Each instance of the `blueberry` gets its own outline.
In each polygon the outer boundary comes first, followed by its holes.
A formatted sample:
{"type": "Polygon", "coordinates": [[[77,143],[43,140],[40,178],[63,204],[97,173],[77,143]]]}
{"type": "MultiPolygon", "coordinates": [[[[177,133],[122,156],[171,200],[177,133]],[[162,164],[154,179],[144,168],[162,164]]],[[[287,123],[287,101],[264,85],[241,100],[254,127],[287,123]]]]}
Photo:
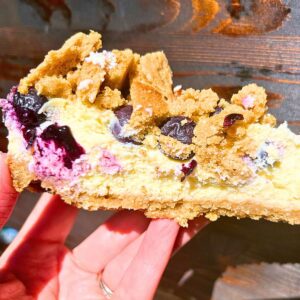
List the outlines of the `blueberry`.
{"type": "Polygon", "coordinates": [[[30,91],[25,95],[18,93],[20,92],[16,92],[13,97],[13,103],[14,107],[25,108],[23,109],[28,109],[36,113],[38,113],[38,112],[43,105],[48,101],[46,97],[41,95],[38,95],[36,90],[32,88],[28,90],[30,91]]]}
{"type": "Polygon", "coordinates": [[[209,115],[211,116],[216,115],[220,113],[223,109],[224,108],[218,106],[214,109],[216,110],[209,115]]]}
{"type": "Polygon", "coordinates": [[[38,112],[43,105],[48,101],[46,97],[37,94],[36,89],[35,91],[32,87],[26,95],[16,92],[13,97],[13,106],[15,110],[17,118],[23,127],[23,135],[28,144],[28,145],[32,145],[34,141],[35,137],[35,128],[39,126],[42,123],[46,121],[46,114],[38,114],[38,112]]]}
{"type": "Polygon", "coordinates": [[[28,146],[32,146],[35,140],[36,136],[36,128],[26,128],[26,126],[23,130],[23,136],[27,142],[28,144],[28,146]]]}
{"type": "Polygon", "coordinates": [[[13,97],[13,106],[15,110],[20,123],[26,127],[35,127],[45,121],[45,114],[38,114],[38,112],[43,105],[48,101],[46,97],[37,94],[36,90],[30,89],[28,94],[24,95],[16,92],[13,97]]]}
{"type": "Polygon", "coordinates": [[[132,136],[124,136],[122,133],[122,127],[126,124],[127,124],[131,116],[133,111],[133,107],[130,105],[126,105],[116,109],[114,112],[118,120],[118,121],[113,124],[111,128],[111,131],[115,138],[119,141],[123,143],[130,143],[138,145],[139,145],[143,144],[132,136]]]}
{"type": "Polygon", "coordinates": [[[133,110],[133,106],[129,105],[124,105],[126,106],[122,106],[116,109],[114,112],[119,121],[120,126],[123,127],[129,120],[132,114],[133,110]]]}
{"type": "Polygon", "coordinates": [[[84,149],[78,144],[74,138],[70,129],[68,126],[58,126],[57,123],[49,126],[45,129],[41,135],[41,138],[45,141],[53,141],[57,148],[63,148],[66,153],[63,159],[65,167],[71,170],[73,161],[80,157],[81,155],[85,153],[84,149]]]}
{"type": "Polygon", "coordinates": [[[224,118],[223,127],[226,128],[227,128],[233,125],[236,121],[240,120],[244,120],[244,116],[241,114],[235,113],[233,113],[228,115],[224,118]]]}
{"type": "Polygon", "coordinates": [[[175,116],[177,117],[172,117],[167,119],[162,125],[160,128],[161,129],[161,133],[166,136],[169,136],[185,144],[190,144],[192,143],[192,139],[194,135],[193,132],[196,125],[197,124],[188,118],[183,116],[175,116]]]}

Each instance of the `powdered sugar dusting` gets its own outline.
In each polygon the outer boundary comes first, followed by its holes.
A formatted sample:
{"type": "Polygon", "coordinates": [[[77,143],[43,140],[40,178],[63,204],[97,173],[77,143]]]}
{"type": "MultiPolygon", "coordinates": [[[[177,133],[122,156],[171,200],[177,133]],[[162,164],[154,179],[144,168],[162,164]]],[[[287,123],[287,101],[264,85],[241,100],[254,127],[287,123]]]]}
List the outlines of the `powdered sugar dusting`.
{"type": "Polygon", "coordinates": [[[79,82],[77,89],[79,90],[82,90],[87,89],[89,85],[93,82],[91,79],[86,79],[81,81],[80,80],[80,84],[79,82]]]}
{"type": "Polygon", "coordinates": [[[102,52],[90,52],[90,53],[89,57],[85,58],[86,63],[87,62],[90,62],[94,64],[98,64],[102,69],[113,69],[117,64],[116,60],[116,56],[110,51],[103,50],[102,52]]]}
{"type": "Polygon", "coordinates": [[[122,169],[121,165],[119,163],[114,155],[109,151],[105,149],[103,150],[102,151],[102,155],[100,159],[100,163],[101,169],[104,173],[111,175],[113,175],[121,171],[122,169]]]}
{"type": "Polygon", "coordinates": [[[173,88],[173,92],[175,93],[179,92],[182,88],[182,85],[177,85],[173,88]]]}
{"type": "Polygon", "coordinates": [[[245,109],[252,108],[254,107],[255,98],[253,96],[249,95],[247,96],[246,97],[242,99],[242,103],[245,109]]]}
{"type": "Polygon", "coordinates": [[[153,109],[150,107],[147,107],[145,110],[151,117],[153,113],[153,109]]]}

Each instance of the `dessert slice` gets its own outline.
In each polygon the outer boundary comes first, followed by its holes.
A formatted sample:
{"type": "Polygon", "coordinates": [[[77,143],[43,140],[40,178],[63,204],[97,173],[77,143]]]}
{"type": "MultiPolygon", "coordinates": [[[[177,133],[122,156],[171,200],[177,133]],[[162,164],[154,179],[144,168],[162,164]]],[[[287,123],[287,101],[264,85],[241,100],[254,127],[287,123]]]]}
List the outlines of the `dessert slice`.
{"type": "Polygon", "coordinates": [[[183,89],[179,86],[172,88],[172,73],[167,60],[163,52],[155,52],[141,56],[129,50],[98,51],[101,47],[101,36],[94,31],[87,35],[82,33],[75,34],[58,51],[50,51],[41,64],[22,79],[17,87],[13,87],[7,97],[0,102],[4,115],[4,120],[9,132],[8,161],[17,191],[39,185],[49,192],[60,194],[64,201],[88,210],[107,209],[128,209],[143,210],[148,217],[176,219],[182,226],[187,226],[187,221],[204,214],[212,221],[223,215],[240,217],[263,218],[274,221],[282,220],[294,224],[300,224],[300,138],[288,129],[285,123],[274,129],[276,121],[272,115],[266,113],[266,94],[263,88],[250,84],[233,95],[229,103],[210,90],[183,89]]]}

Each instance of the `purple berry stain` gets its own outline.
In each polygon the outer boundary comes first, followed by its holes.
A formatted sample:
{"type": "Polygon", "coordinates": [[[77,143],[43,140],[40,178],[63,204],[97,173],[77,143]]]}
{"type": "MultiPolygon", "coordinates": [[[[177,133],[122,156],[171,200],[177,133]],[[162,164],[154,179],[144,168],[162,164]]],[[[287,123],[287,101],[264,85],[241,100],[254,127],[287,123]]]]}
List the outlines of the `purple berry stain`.
{"type": "Polygon", "coordinates": [[[193,121],[186,117],[182,116],[175,116],[177,117],[172,117],[167,119],[160,128],[161,129],[161,133],[166,136],[169,136],[185,144],[190,144],[192,143],[192,139],[194,135],[193,132],[196,125],[193,121]]]}
{"type": "Polygon", "coordinates": [[[75,140],[73,136],[69,127],[67,126],[58,126],[57,123],[49,126],[45,129],[41,135],[41,138],[45,141],[53,141],[57,148],[65,149],[65,155],[63,159],[66,168],[71,169],[73,161],[80,157],[85,151],[75,140]]]}
{"type": "Polygon", "coordinates": [[[181,171],[184,175],[181,179],[181,182],[183,182],[187,176],[189,176],[193,171],[196,167],[197,165],[197,161],[193,159],[193,161],[192,159],[189,163],[185,164],[182,164],[181,171]]]}
{"type": "Polygon", "coordinates": [[[133,107],[130,105],[126,105],[118,108],[114,111],[115,114],[118,120],[118,121],[113,124],[111,128],[111,131],[115,138],[122,143],[130,143],[138,145],[139,145],[143,144],[139,141],[138,141],[131,136],[124,136],[122,133],[122,127],[126,124],[127,124],[131,116],[133,111],[133,107]]]}
{"type": "Polygon", "coordinates": [[[224,119],[223,126],[224,128],[228,128],[233,125],[236,121],[243,120],[244,120],[244,116],[241,114],[235,113],[234,113],[227,115],[224,119]]]}
{"type": "Polygon", "coordinates": [[[40,109],[48,100],[46,97],[37,94],[36,89],[30,88],[28,94],[24,95],[16,92],[13,97],[13,101],[12,105],[13,105],[17,117],[22,126],[23,135],[29,146],[32,145],[36,137],[36,128],[47,119],[45,114],[39,114],[38,112],[40,109]]]}

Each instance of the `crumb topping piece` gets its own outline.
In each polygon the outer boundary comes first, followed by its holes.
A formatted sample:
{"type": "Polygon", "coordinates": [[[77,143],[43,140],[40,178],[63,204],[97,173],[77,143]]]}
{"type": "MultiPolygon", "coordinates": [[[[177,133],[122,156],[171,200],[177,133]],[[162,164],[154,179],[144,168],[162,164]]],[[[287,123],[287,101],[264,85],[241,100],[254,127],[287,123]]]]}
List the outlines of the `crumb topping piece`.
{"type": "Polygon", "coordinates": [[[45,58],[43,62],[36,68],[30,71],[30,72],[25,78],[21,79],[18,89],[20,93],[24,94],[28,93],[28,88],[33,86],[42,78],[46,76],[55,76],[59,77],[64,76],[73,68],[74,68],[92,51],[97,51],[102,45],[101,40],[101,36],[98,32],[91,31],[90,34],[78,33],[69,38],[59,50],[53,50],[48,53],[45,58]]]}
{"type": "Polygon", "coordinates": [[[234,104],[239,105],[253,113],[251,116],[253,118],[253,122],[255,122],[259,120],[266,112],[267,108],[266,106],[267,102],[267,96],[264,89],[261,87],[259,87],[255,84],[249,84],[241,89],[238,93],[233,95],[231,99],[231,103],[234,104]]]}
{"type": "Polygon", "coordinates": [[[127,102],[126,101],[122,96],[120,90],[116,89],[112,89],[107,86],[100,92],[96,98],[95,103],[95,105],[101,108],[108,109],[115,109],[125,104],[127,102]]]}
{"type": "Polygon", "coordinates": [[[116,61],[114,68],[109,69],[106,77],[105,84],[112,89],[117,89],[121,90],[125,87],[126,83],[129,86],[128,74],[132,65],[134,60],[134,55],[131,49],[126,49],[124,50],[113,50],[112,52],[115,57],[115,63],[116,61]]]}
{"type": "Polygon", "coordinates": [[[76,98],[81,100],[83,102],[87,102],[94,103],[95,100],[99,92],[100,88],[100,87],[104,81],[106,72],[104,68],[102,68],[99,64],[95,64],[87,61],[84,61],[82,65],[78,70],[79,73],[77,79],[77,83],[76,98]],[[90,80],[90,84],[88,85],[88,89],[79,89],[78,87],[81,82],[85,81],[86,80],[90,80]]]}
{"type": "Polygon", "coordinates": [[[168,136],[162,135],[160,135],[158,140],[159,142],[159,147],[163,154],[173,159],[178,160],[187,160],[193,157],[194,155],[194,145],[192,145],[184,144],[177,140],[168,136]]]}
{"type": "Polygon", "coordinates": [[[40,79],[35,85],[36,91],[37,89],[38,94],[51,98],[57,97],[58,98],[67,98],[71,96],[72,92],[72,88],[70,83],[66,79],[61,76],[47,76],[40,78],[40,79]]]}
{"type": "Polygon", "coordinates": [[[213,112],[218,103],[219,99],[218,95],[210,89],[199,91],[201,90],[195,90],[191,88],[186,90],[182,90],[179,95],[178,91],[173,99],[172,97],[168,103],[168,108],[172,116],[181,115],[197,120],[201,116],[206,115],[213,112]]]}
{"type": "Polygon", "coordinates": [[[156,119],[160,118],[167,117],[168,113],[168,107],[167,100],[173,98],[172,81],[172,72],[170,68],[166,57],[163,52],[155,52],[144,55],[140,58],[138,63],[130,75],[130,96],[134,110],[130,123],[132,127],[140,131],[141,131],[153,123],[156,119]],[[150,108],[152,113],[149,114],[150,108]]]}

